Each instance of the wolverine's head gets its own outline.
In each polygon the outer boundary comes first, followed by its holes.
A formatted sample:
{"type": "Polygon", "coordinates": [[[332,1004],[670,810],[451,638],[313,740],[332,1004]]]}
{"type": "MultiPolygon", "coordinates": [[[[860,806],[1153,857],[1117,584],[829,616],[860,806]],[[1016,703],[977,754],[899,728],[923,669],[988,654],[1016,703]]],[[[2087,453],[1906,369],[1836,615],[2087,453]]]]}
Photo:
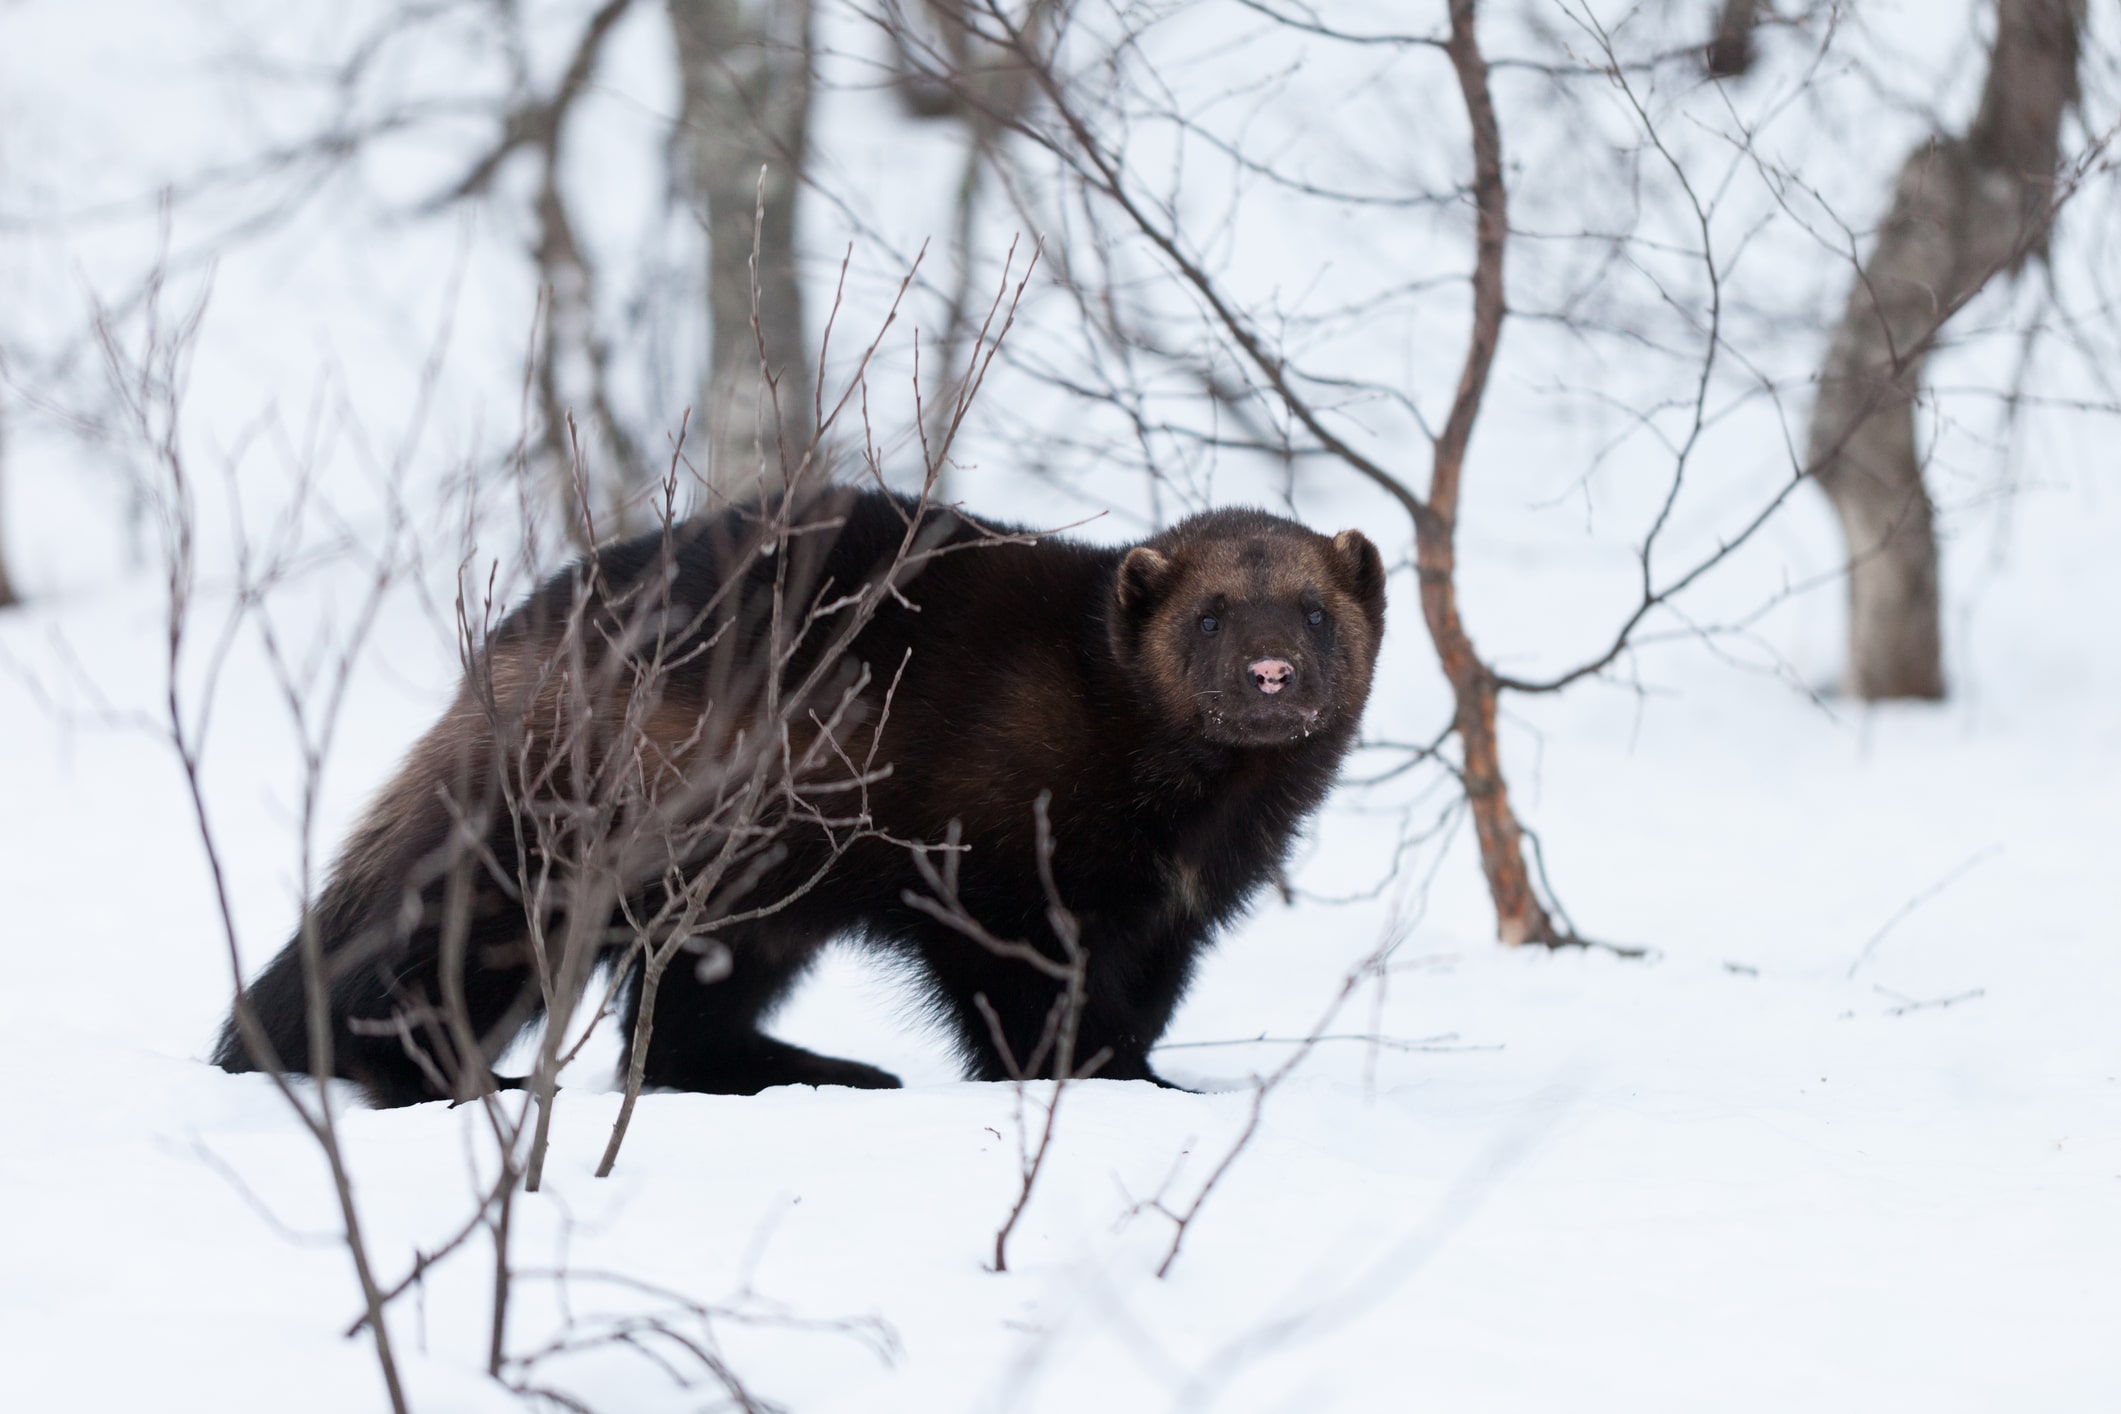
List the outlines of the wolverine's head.
{"type": "Polygon", "coordinates": [[[1112,644],[1122,663],[1132,667],[1155,704],[1208,739],[1225,745],[1257,747],[1297,742],[1320,733],[1353,731],[1366,700],[1383,627],[1385,574],[1377,548],[1359,531],[1347,530],[1330,539],[1289,520],[1255,510],[1223,510],[1192,517],[1126,553],[1117,570],[1112,644]]]}

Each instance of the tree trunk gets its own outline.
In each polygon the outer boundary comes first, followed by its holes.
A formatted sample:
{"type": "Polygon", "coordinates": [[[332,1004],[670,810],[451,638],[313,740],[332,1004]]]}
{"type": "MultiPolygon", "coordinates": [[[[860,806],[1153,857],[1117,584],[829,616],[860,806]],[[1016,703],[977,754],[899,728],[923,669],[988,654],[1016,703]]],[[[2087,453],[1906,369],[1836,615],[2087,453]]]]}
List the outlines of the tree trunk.
{"type": "Polygon", "coordinates": [[[1500,340],[1506,311],[1504,264],[1509,226],[1500,133],[1488,82],[1488,68],[1477,42],[1475,0],[1451,0],[1448,50],[1465,102],[1472,134],[1477,219],[1471,338],[1453,404],[1435,445],[1428,501],[1415,517],[1417,570],[1424,620],[1456,701],[1456,731],[1463,751],[1462,780],[1502,943],[1509,945],[1569,942],[1534,891],[1524,857],[1522,828],[1513,811],[1500,761],[1495,676],[1476,650],[1460,618],[1455,587],[1455,533],[1465,457],[1500,340]]]}
{"type": "Polygon", "coordinates": [[[1576,941],[1559,928],[1535,892],[1525,860],[1522,827],[1514,814],[1500,760],[1497,720],[1497,689],[1493,676],[1477,652],[1459,617],[1455,588],[1455,551],[1452,525],[1431,513],[1418,520],[1416,554],[1422,612],[1456,703],[1455,727],[1463,752],[1461,776],[1484,875],[1496,914],[1498,939],[1510,947],[1532,942],[1554,945],[1576,941]]]}
{"type": "Polygon", "coordinates": [[[5,446],[5,422],[0,420],[0,608],[12,607],[21,601],[13,587],[9,573],[4,532],[6,523],[4,498],[5,446]]]}
{"type": "Polygon", "coordinates": [[[2061,116],[2076,97],[2078,39],[2084,0],[1999,0],[1997,34],[1980,112],[1965,139],[1937,137],[1911,155],[1900,172],[1891,206],[1826,357],[1811,423],[1808,463],[1841,521],[1848,551],[1850,624],[1846,689],[1861,700],[1944,697],[1937,542],[1916,444],[1915,410],[1924,364],[1944,323],[1999,272],[2015,272],[2030,256],[2043,253],[2052,212],[2061,116]]]}
{"type": "Polygon", "coordinates": [[[805,155],[811,88],[811,0],[669,0],[683,91],[681,120],[694,196],[704,204],[708,241],[709,312],[712,326],[710,361],[695,425],[705,425],[707,474],[716,496],[743,497],[783,476],[782,451],[798,462],[815,429],[811,372],[795,258],[794,213],[805,155]],[[753,242],[758,250],[754,333],[753,242]],[[777,387],[770,393],[762,372],[769,367],[777,387]]]}
{"type": "Polygon", "coordinates": [[[1761,16],[1764,0],[1724,0],[1713,37],[1706,50],[1706,62],[1709,73],[1714,77],[1731,78],[1742,76],[1750,69],[1754,56],[1754,38],[1761,16]]]}

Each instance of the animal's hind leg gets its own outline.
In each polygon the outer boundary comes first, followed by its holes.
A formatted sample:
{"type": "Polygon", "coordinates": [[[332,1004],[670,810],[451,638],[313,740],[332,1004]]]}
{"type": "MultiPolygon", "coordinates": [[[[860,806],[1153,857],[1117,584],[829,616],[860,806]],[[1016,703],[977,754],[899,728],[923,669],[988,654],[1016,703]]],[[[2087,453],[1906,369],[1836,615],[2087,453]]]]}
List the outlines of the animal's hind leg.
{"type": "MultiPolygon", "coordinates": [[[[727,950],[706,955],[681,951],[660,977],[643,1071],[644,1085],[707,1093],[749,1095],[783,1084],[833,1085],[896,1089],[902,1082],[888,1072],[858,1062],[824,1056],[764,1035],[759,1026],[816,958],[822,944],[760,929],[737,929],[720,939],[727,950]]],[[[636,962],[622,1010],[627,1059],[621,1062],[622,1078],[630,1061],[643,990],[642,968],[636,962]]]]}
{"type": "MultiPolygon", "coordinates": [[[[531,968],[516,960],[526,949],[513,928],[473,927],[461,980],[462,1015],[452,1022],[449,992],[443,987],[437,950],[427,937],[385,977],[381,966],[346,1001],[337,1024],[348,1046],[338,1069],[362,1083],[378,1106],[472,1098],[488,1064],[543,1008],[531,968]],[[477,1056],[462,1054],[458,1021],[468,1027],[477,1056]]],[[[520,1083],[496,1080],[501,1089],[520,1083]]]]}

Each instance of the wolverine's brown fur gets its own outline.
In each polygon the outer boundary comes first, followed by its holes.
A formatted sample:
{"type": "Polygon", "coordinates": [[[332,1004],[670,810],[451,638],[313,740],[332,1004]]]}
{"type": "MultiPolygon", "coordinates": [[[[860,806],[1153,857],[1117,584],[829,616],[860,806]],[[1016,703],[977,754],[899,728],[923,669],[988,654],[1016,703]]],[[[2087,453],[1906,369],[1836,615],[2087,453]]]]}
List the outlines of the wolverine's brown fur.
{"type": "MultiPolygon", "coordinates": [[[[1054,882],[1091,958],[1076,1050],[1113,1078],[1152,1077],[1147,1057],[1212,935],[1277,871],[1296,829],[1322,798],[1358,726],[1383,628],[1384,573],[1375,548],[1354,530],[1330,539],[1261,511],[1216,511],[1116,550],[1005,534],[880,494],[833,490],[792,509],[800,535],[757,515],[724,514],[602,550],[553,581],[497,628],[472,663],[463,689],[356,830],[311,918],[328,960],[335,1072],[361,1081],[381,1104],[448,1094],[492,1056],[542,1003],[530,956],[586,910],[597,945],[700,888],[713,906],[679,915],[721,950],[714,976],[682,962],[663,975],[644,1063],[649,1084],[743,1093],[780,1082],[894,1084],[885,1073],[774,1042],[758,1026],[828,939],[847,936],[915,961],[974,1074],[994,1078],[1036,1051],[1056,995],[1052,978],[970,941],[909,901],[928,892],[913,855],[961,839],[959,901],[990,934],[1059,950],[1038,865],[1035,803],[1048,802],[1054,882]],[[735,850],[743,868],[713,872],[735,850]]],[[[298,947],[289,946],[247,994],[280,1065],[310,1068],[298,947]]],[[[232,1070],[258,1064],[232,1020],[216,1058],[232,1070]]],[[[628,983],[628,1034],[642,991],[628,983]]]]}

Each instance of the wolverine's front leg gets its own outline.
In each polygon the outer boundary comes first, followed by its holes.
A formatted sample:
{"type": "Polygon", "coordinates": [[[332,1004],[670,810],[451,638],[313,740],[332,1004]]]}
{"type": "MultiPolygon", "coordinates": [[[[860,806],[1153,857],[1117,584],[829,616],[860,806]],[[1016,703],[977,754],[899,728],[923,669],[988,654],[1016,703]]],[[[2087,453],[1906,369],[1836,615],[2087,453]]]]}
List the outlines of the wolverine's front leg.
{"type": "Polygon", "coordinates": [[[1090,954],[1075,1052],[1085,1063],[1102,1052],[1107,1058],[1092,1072],[1101,1078],[1145,1080],[1166,1088],[1183,1090],[1154,1072],[1148,1056],[1163,1035],[1188,984],[1204,940],[1196,933],[1159,930],[1115,937],[1116,946],[1099,949],[1090,954]]]}
{"type": "Polygon", "coordinates": [[[1168,933],[1130,934],[1085,920],[1086,965],[1082,989],[1070,1017],[1068,982],[1022,959],[1001,955],[941,924],[921,938],[920,951],[973,1078],[1053,1077],[1060,1067],[1063,1036],[1073,1037],[1069,1076],[1140,1080],[1168,1086],[1149,1066],[1149,1052],[1161,1036],[1191,976],[1199,940],[1168,933]]]}
{"type": "MultiPolygon", "coordinates": [[[[749,1095],[782,1084],[837,1085],[865,1088],[898,1088],[902,1082],[890,1073],[863,1063],[820,1055],[762,1034],[760,1027],[814,961],[823,943],[762,928],[732,929],[715,940],[726,949],[727,972],[704,977],[694,954],[680,953],[659,977],[643,1071],[643,1085],[704,1093],[749,1095]]],[[[621,1011],[626,1050],[620,1066],[622,1077],[630,1066],[645,988],[641,964],[635,963],[621,1011]]]]}

